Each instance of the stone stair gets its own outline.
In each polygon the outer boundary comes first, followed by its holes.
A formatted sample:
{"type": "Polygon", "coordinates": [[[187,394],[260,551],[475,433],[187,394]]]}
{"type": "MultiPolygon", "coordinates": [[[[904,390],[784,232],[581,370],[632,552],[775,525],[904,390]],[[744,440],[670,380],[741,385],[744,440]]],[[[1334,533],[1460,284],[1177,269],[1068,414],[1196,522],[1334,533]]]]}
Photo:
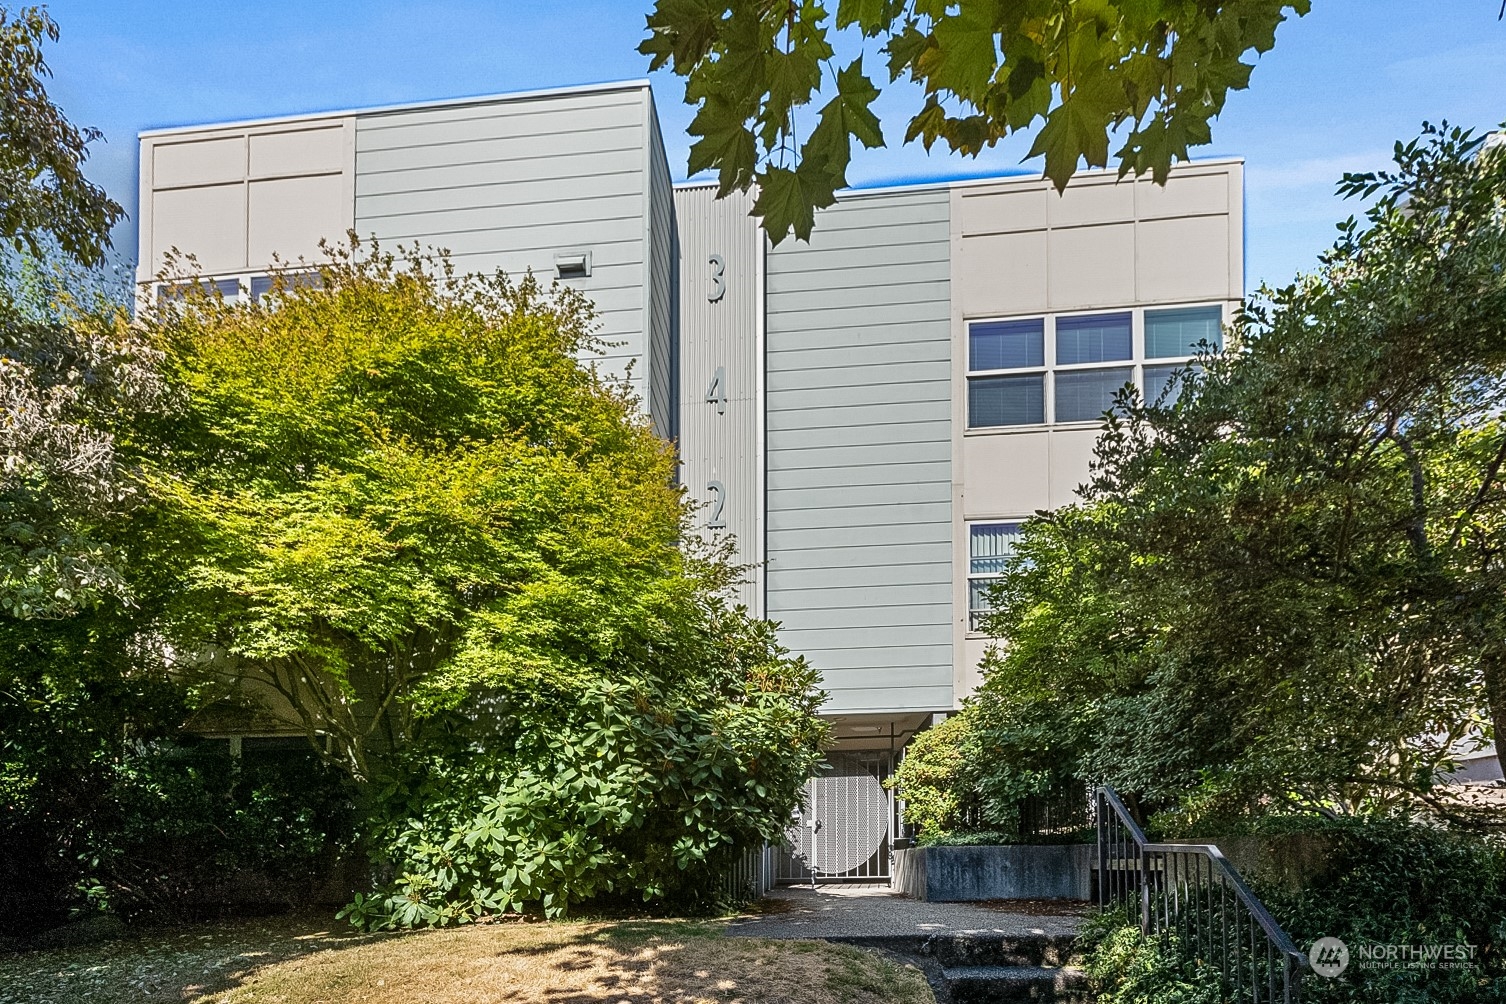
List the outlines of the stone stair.
{"type": "Polygon", "coordinates": [[[880,949],[907,958],[926,973],[940,1004],[1014,1004],[1018,1002],[1063,1002],[1067,1004],[1085,1004],[1093,999],[1084,973],[1073,965],[1073,936],[1038,934],[1001,934],[989,931],[955,931],[931,936],[834,937],[829,940],[880,949]]]}
{"type": "Polygon", "coordinates": [[[952,1004],[1014,1004],[1018,1002],[1086,1002],[1092,1000],[1085,977],[1080,970],[1072,967],[1004,966],[966,966],[942,968],[942,979],[952,1004]]]}

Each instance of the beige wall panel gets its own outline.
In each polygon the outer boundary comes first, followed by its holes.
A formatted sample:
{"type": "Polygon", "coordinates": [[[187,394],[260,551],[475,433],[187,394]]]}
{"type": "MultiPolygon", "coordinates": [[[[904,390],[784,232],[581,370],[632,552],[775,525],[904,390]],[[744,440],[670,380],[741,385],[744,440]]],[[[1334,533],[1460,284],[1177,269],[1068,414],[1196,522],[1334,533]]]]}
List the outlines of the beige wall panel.
{"type": "Polygon", "coordinates": [[[1139,226],[1139,252],[1136,258],[1137,282],[1140,302],[1165,302],[1185,300],[1226,298],[1231,285],[1229,224],[1227,216],[1207,216],[1142,222],[1139,226]]]}
{"type": "Polygon", "coordinates": [[[252,178],[262,178],[304,174],[337,173],[343,169],[345,161],[345,130],[340,124],[330,127],[269,133],[250,136],[250,173],[252,178]]]}
{"type": "Polygon", "coordinates": [[[1095,427],[1090,429],[1053,430],[1049,434],[1051,438],[1049,508],[1057,508],[1078,500],[1077,490],[1088,478],[1094,445],[1101,430],[1095,427]]]}
{"type": "Polygon", "coordinates": [[[207,185],[242,180],[246,167],[246,141],[242,135],[222,138],[173,143],[158,143],[153,146],[153,184],[157,188],[207,185]]]}
{"type": "Polygon", "coordinates": [[[1054,197],[1044,188],[1000,192],[966,193],[961,196],[961,230],[964,235],[1003,233],[1043,229],[1047,224],[1047,200],[1054,197]]]}
{"type": "Polygon", "coordinates": [[[1127,222],[1134,221],[1135,207],[1133,186],[1129,184],[1095,183],[1081,183],[1069,186],[1062,195],[1056,195],[1053,190],[1048,190],[1047,202],[1049,223],[1054,228],[1127,222]]]}
{"type": "Polygon", "coordinates": [[[1049,307],[1054,310],[1067,310],[1122,306],[1135,301],[1135,223],[1051,231],[1049,250],[1049,307]]]}
{"type": "Polygon", "coordinates": [[[318,244],[321,237],[335,241],[341,238],[348,223],[342,198],[343,182],[338,174],[254,182],[250,183],[250,228],[247,252],[250,266],[258,268],[269,263],[274,252],[291,261],[303,256],[312,259],[319,255],[318,244]]]}
{"type": "Polygon", "coordinates": [[[1134,185],[1138,218],[1142,220],[1158,219],[1179,216],[1224,214],[1229,210],[1229,173],[1220,173],[1183,176],[1173,175],[1164,187],[1149,180],[1139,181],[1134,185]]]}
{"type": "Polygon", "coordinates": [[[152,252],[149,262],[141,262],[141,269],[148,276],[160,267],[163,254],[172,246],[195,256],[201,268],[208,273],[243,270],[246,266],[246,209],[244,184],[238,182],[234,184],[166,190],[154,193],[152,201],[152,252]]]}
{"type": "Polygon", "coordinates": [[[964,640],[961,670],[957,678],[958,702],[975,692],[982,682],[982,675],[979,666],[991,640],[982,637],[970,636],[964,640]]]}
{"type": "Polygon", "coordinates": [[[967,435],[962,442],[963,463],[966,479],[962,507],[964,520],[1026,515],[1051,506],[1048,472],[1050,468],[1050,433],[1043,432],[967,435]]]}
{"type": "Polygon", "coordinates": [[[1046,309],[1046,231],[1026,233],[968,237],[961,240],[961,260],[954,277],[964,312],[969,316],[1019,313],[1046,309]]]}
{"type": "Polygon", "coordinates": [[[953,281],[960,284],[953,301],[953,597],[954,690],[959,700],[981,683],[978,665],[990,641],[967,631],[968,522],[1016,519],[1078,501],[1077,490],[1087,479],[1099,428],[1095,425],[992,432],[966,432],[967,322],[984,317],[1122,309],[1155,304],[1238,300],[1242,290],[1242,173],[1237,163],[1206,163],[1175,169],[1166,189],[1147,182],[1112,183],[1108,175],[1080,176],[1061,199],[1045,183],[1024,179],[953,188],[953,281]],[[1021,284],[1004,266],[1033,262],[1035,284],[1021,284]]]}

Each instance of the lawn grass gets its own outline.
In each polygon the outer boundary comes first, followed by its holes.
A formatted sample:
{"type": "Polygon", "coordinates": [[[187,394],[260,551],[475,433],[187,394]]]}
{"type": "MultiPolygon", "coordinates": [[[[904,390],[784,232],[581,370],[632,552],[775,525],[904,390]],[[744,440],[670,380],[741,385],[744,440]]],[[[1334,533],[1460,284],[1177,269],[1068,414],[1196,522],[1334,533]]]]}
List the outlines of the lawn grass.
{"type": "Polygon", "coordinates": [[[144,931],[106,946],[0,955],[0,1004],[187,1002],[194,1004],[491,1004],[618,1004],[777,1004],[935,1004],[922,973],[876,953],[822,942],[724,938],[721,924],[680,921],[507,922],[402,934],[362,935],[326,918],[282,918],[144,931]]]}

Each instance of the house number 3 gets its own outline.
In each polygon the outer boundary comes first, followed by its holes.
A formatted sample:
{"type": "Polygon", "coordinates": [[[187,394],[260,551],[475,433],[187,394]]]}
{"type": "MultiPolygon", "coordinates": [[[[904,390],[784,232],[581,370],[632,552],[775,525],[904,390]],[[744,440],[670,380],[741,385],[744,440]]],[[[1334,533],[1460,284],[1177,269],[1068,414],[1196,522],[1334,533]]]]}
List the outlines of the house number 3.
{"type": "Polygon", "coordinates": [[[726,291],[725,271],[726,265],[723,256],[719,254],[711,254],[708,260],[711,267],[710,277],[711,281],[711,288],[708,294],[708,300],[713,303],[722,299],[726,291]]]}

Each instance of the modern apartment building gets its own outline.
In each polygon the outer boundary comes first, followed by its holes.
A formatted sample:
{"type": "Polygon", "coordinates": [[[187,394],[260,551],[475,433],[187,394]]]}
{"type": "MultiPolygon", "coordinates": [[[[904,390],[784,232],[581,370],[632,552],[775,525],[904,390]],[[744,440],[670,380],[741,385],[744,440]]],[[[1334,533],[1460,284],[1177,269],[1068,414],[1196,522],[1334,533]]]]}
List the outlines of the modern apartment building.
{"type": "Polygon", "coordinates": [[[638,82],[145,132],[141,138],[140,279],[148,291],[166,250],[180,248],[234,295],[256,293],[270,257],[316,257],[318,239],[358,235],[449,248],[459,268],[554,277],[594,300],[611,350],[597,364],[629,377],[657,431],[678,441],[685,490],[701,502],[703,533],[732,535],[752,572],[741,599],[781,625],[782,641],[821,670],[837,744],[832,775],[813,782],[811,810],[785,874],[883,874],[894,807],[877,783],[907,741],[975,688],[986,639],[975,629],[987,592],[1024,517],[1069,502],[1085,476],[1101,417],[1119,386],[1132,381],[1154,396],[1203,339],[1213,343],[1243,292],[1242,162],[1212,159],[1174,168],[1167,186],[1083,173],[1060,195],[1037,177],[1006,177],[845,192],[819,216],[811,241],[767,244],[741,195],[718,201],[710,185],[672,185],[649,85],[638,82]]]}

